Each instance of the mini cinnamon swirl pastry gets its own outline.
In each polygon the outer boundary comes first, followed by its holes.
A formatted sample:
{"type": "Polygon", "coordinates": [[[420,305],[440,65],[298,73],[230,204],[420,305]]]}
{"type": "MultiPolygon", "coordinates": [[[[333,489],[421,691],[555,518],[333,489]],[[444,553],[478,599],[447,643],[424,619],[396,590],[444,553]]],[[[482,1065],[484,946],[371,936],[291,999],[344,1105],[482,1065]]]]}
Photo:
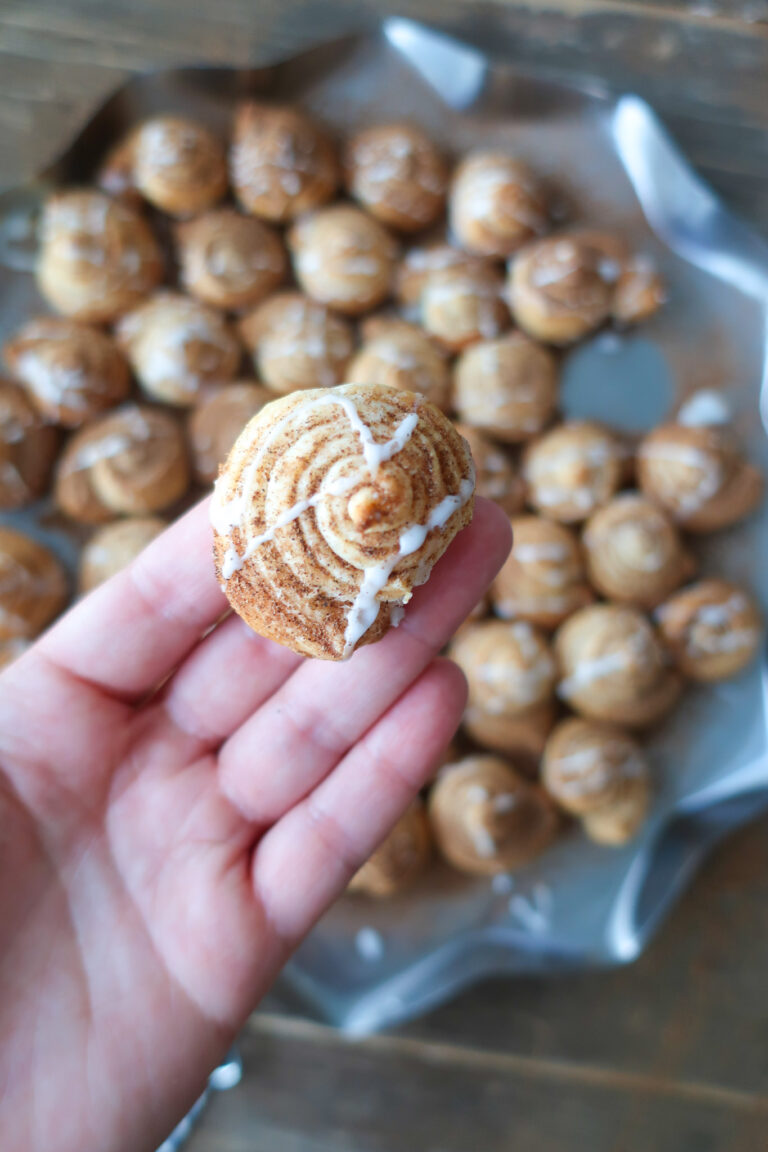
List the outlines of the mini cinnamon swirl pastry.
{"type": "Polygon", "coordinates": [[[0,643],[0,671],[2,671],[27,651],[31,646],[31,642],[23,639],[13,639],[0,643]]]}
{"type": "Polygon", "coordinates": [[[228,310],[237,310],[254,306],[278,288],[286,278],[288,267],[287,255],[280,238],[274,230],[256,218],[244,215],[231,208],[220,208],[179,225],[176,230],[181,281],[187,292],[212,306],[228,310]]]}
{"type": "Polygon", "coordinates": [[[324,306],[297,292],[284,292],[272,297],[242,319],[239,326],[240,334],[251,354],[258,375],[273,392],[284,394],[297,390],[336,386],[344,380],[346,369],[354,349],[354,334],[350,323],[324,306]]]}
{"type": "Polygon", "coordinates": [[[158,116],[144,121],[132,135],[134,185],[151,204],[172,216],[183,217],[195,215],[213,207],[226,194],[228,179],[225,152],[220,140],[202,124],[176,116],[158,116]]]}
{"type": "Polygon", "coordinates": [[[295,275],[300,285],[310,297],[345,314],[357,315],[375,308],[391,294],[394,279],[396,247],[392,238],[381,224],[356,207],[340,204],[314,212],[295,223],[288,234],[287,241],[292,254],[295,275]]]}
{"type": "Polygon", "coordinates": [[[583,558],[579,542],[573,532],[563,525],[536,516],[524,516],[512,520],[514,547],[492,586],[492,603],[497,614],[503,618],[525,620],[544,629],[553,629],[578,609],[592,602],[594,598],[586,579],[583,558]]]}
{"type": "Polygon", "coordinates": [[[144,516],[166,509],[183,496],[189,486],[189,470],[183,433],[176,419],[168,412],[149,407],[129,406],[101,418],[75,434],[68,444],[59,462],[55,485],[55,495],[60,508],[74,520],[87,524],[105,523],[120,514],[144,516]]]}
{"type": "Polygon", "coordinates": [[[485,274],[495,271],[495,266],[492,261],[463,251],[446,243],[434,243],[423,247],[413,247],[406,252],[397,270],[395,286],[395,296],[399,303],[408,311],[418,308],[426,284],[433,275],[438,275],[449,269],[460,269],[472,274],[485,274]]]}
{"type": "Polygon", "coordinates": [[[462,353],[457,362],[454,374],[454,405],[461,419],[468,424],[476,426],[507,442],[522,442],[540,433],[552,418],[558,403],[558,372],[556,360],[548,350],[519,332],[513,332],[499,339],[476,343],[462,353]]]}
{"type": "Polygon", "coordinates": [[[518,515],[524,508],[526,497],[525,485],[506,451],[477,429],[466,424],[456,423],[457,429],[469,445],[476,469],[476,493],[495,502],[510,516],[518,515]]]}
{"type": "Polygon", "coordinates": [[[205,485],[211,484],[218,474],[219,465],[223,463],[240,433],[251,418],[267,403],[275,397],[269,390],[253,382],[244,381],[224,386],[206,398],[191,411],[188,427],[194,476],[198,483],[205,485]]]}
{"type": "Polygon", "coordinates": [[[245,211],[272,222],[286,222],[327,202],[334,196],[339,180],[339,168],[333,144],[327,135],[313,120],[295,108],[250,102],[241,105],[236,112],[230,158],[230,175],[235,195],[245,211]]]}
{"type": "Polygon", "coordinates": [[[562,625],[555,637],[555,650],[563,676],[558,688],[559,695],[577,712],[586,718],[639,728],[653,725],[669,711],[679,696],[680,679],[668,666],[665,651],[654,628],[642,614],[632,607],[607,604],[595,604],[581,609],[562,625]]]}
{"type": "Polygon", "coordinates": [[[6,527],[0,527],[0,642],[34,639],[64,607],[67,597],[67,585],[64,571],[58,560],[48,548],[25,535],[6,527]]]}
{"type": "Polygon", "coordinates": [[[121,199],[133,207],[141,207],[142,198],[135,185],[134,159],[135,139],[135,130],[133,130],[108,151],[106,157],[97,174],[96,183],[101,190],[113,197],[121,199]]]}
{"type": "Polygon", "coordinates": [[[650,783],[647,763],[637,742],[618,727],[570,717],[561,722],[549,737],[541,766],[542,782],[549,795],[567,812],[582,819],[584,829],[591,838],[600,843],[620,845],[631,839],[639,830],[647,814],[650,800],[650,783]]]}
{"type": "Polygon", "coordinates": [[[39,410],[52,421],[67,427],[76,427],[123,401],[130,391],[130,374],[127,362],[114,341],[99,329],[66,319],[40,317],[25,323],[5,345],[3,351],[6,363],[16,378],[22,382],[39,410]]]}
{"type": "Polygon", "coordinates": [[[364,344],[348,366],[346,374],[349,379],[357,383],[385,385],[418,393],[445,411],[449,406],[450,374],[445,353],[420,327],[395,318],[385,317],[372,317],[362,327],[364,344]]]}
{"type": "Polygon", "coordinates": [[[667,298],[666,288],[651,259],[642,255],[628,257],[623,264],[621,273],[615,287],[612,309],[612,317],[619,325],[629,325],[645,321],[654,315],[665,302],[667,298]]]}
{"type": "Polygon", "coordinates": [[[742,588],[721,579],[706,579],[698,582],[676,593],[657,610],[657,618],[661,634],[679,670],[690,679],[704,682],[717,681],[737,675],[754,660],[763,643],[764,629],[761,613],[753,597],[742,588]]]}
{"type": "Polygon", "coordinates": [[[557,679],[557,667],[552,653],[544,637],[526,622],[506,622],[492,620],[464,626],[452,643],[450,654],[467,678],[469,691],[468,702],[463,721],[465,729],[480,744],[513,754],[535,755],[540,752],[555,719],[554,690],[557,679]]]}
{"type": "Polygon", "coordinates": [[[122,519],[99,528],[84,547],[80,555],[79,570],[79,589],[81,593],[89,592],[125,568],[154,539],[167,527],[164,521],[155,517],[122,519]]]}
{"type": "Polygon", "coordinates": [[[523,476],[528,488],[528,501],[544,516],[567,523],[574,523],[585,519],[597,509],[610,501],[622,484],[627,472],[628,456],[621,441],[601,425],[587,421],[571,421],[558,426],[527,447],[523,459],[523,476]]]}
{"type": "Polygon", "coordinates": [[[433,834],[439,851],[452,866],[471,875],[491,875],[522,867],[551,845],[558,833],[560,824],[556,809],[542,788],[527,779],[505,760],[496,756],[476,755],[447,766],[440,773],[430,793],[428,810],[433,834]]]}
{"type": "Polygon", "coordinates": [[[639,446],[636,463],[639,486],[649,498],[662,506],[681,527],[690,532],[707,533],[730,526],[753,512],[763,496],[763,479],[758,470],[744,460],[725,427],[669,423],[656,428],[648,434],[639,446]]]}
{"type": "Polygon", "coordinates": [[[121,319],[116,329],[116,338],[128,357],[143,391],[153,399],[177,406],[192,406],[207,387],[224,384],[234,378],[240,366],[242,350],[235,333],[220,314],[199,301],[175,292],[164,291],[158,293],[121,319]]]}
{"type": "Polygon", "coordinates": [[[604,250],[590,238],[574,233],[555,235],[538,241],[521,250],[511,261],[508,287],[510,303],[515,321],[534,338],[556,345],[569,345],[597,330],[611,316],[617,281],[621,273],[621,265],[617,260],[607,257],[604,250]]]}
{"type": "Polygon", "coordinates": [[[387,837],[368,860],[353,877],[348,887],[349,892],[380,898],[388,898],[408,889],[426,870],[431,860],[432,848],[430,826],[422,799],[417,796],[387,837]]]}
{"type": "Polygon", "coordinates": [[[448,177],[447,167],[440,153],[424,133],[408,124],[389,124],[361,130],[349,139],[345,154],[345,171],[347,188],[350,194],[383,223],[404,232],[414,232],[425,228],[436,222],[443,210],[448,177]]]}
{"type": "Polygon", "coordinates": [[[0,508],[8,509],[20,507],[38,498],[46,489],[56,455],[58,440],[56,430],[45,422],[20,387],[9,381],[0,379],[0,508]]]}
{"type": "Polygon", "coordinates": [[[255,631],[306,655],[335,660],[348,658],[359,644],[377,641],[401,616],[414,588],[428,579],[431,570],[457,532],[471,521],[475,475],[467,446],[441,411],[415,394],[386,387],[349,384],[331,390],[317,389],[284,397],[267,406],[251,420],[236,443],[216,485],[211,508],[217,576],[233,608],[255,631]]]}
{"type": "Polygon", "coordinates": [[[420,299],[420,315],[423,326],[443,345],[450,351],[458,351],[482,339],[494,339],[510,326],[510,316],[503,298],[503,279],[491,263],[478,264],[450,266],[427,277],[420,299]]]}
{"type": "Polygon", "coordinates": [[[595,512],[587,523],[582,537],[589,579],[598,592],[607,598],[645,608],[653,608],[693,574],[694,564],[692,556],[684,548],[677,530],[663,510],[642,495],[635,492],[620,493],[607,505],[595,512]]]}
{"type": "Polygon", "coordinates": [[[39,290],[48,303],[58,312],[82,321],[109,322],[136,305],[161,281],[164,270],[160,249],[146,221],[128,204],[95,190],[74,190],[54,194],[46,203],[40,224],[40,247],[36,271],[39,290]]]}
{"type": "Polygon", "coordinates": [[[496,257],[507,257],[525,244],[548,231],[549,224],[546,200],[541,185],[527,165],[507,154],[495,150],[472,153],[460,164],[454,175],[450,193],[449,210],[451,228],[463,247],[471,252],[496,257]]]}

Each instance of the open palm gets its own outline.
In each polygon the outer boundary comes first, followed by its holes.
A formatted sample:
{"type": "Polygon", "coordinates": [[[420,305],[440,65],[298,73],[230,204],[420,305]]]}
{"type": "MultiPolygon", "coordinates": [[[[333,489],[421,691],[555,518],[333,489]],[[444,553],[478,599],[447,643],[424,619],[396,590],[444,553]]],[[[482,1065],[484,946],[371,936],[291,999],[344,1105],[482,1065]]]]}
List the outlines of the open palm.
{"type": "Polygon", "coordinates": [[[340,665],[307,661],[251,633],[233,616],[209,631],[227,607],[212,570],[206,505],[199,506],[155,541],[129,569],[89,596],[0,678],[0,1145],[4,1152],[139,1152],[160,1142],[200,1090],[208,1074],[292,950],[396,820],[426,779],[458,722],[466,693],[460,672],[436,654],[482,594],[510,547],[507,521],[493,506],[478,500],[474,522],[456,541],[412,603],[400,628],[340,665]]]}

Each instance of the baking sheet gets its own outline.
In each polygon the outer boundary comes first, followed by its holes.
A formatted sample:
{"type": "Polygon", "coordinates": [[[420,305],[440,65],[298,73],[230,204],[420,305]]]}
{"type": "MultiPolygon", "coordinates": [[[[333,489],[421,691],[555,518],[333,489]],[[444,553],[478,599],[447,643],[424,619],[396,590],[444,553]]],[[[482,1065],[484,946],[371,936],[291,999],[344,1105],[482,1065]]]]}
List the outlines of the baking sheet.
{"type": "MultiPolygon", "coordinates": [[[[235,101],[249,94],[300,102],[340,131],[372,122],[408,117],[420,124],[451,154],[482,145],[501,145],[522,155],[558,189],[574,220],[615,227],[656,260],[670,289],[670,303],[654,321],[630,336],[603,333],[566,356],[562,401],[568,416],[593,416],[638,432],[668,416],[688,393],[703,387],[724,388],[749,455],[768,474],[768,441],[765,433],[768,246],[725,210],[685,163],[646,104],[631,95],[615,102],[593,87],[566,87],[529,76],[406,20],[390,20],[374,32],[321,47],[264,70],[177,69],[131,80],[106,103],[69,148],[34,184],[0,195],[0,337],[42,306],[29,273],[36,211],[48,187],[90,179],[109,145],[140,117],[160,111],[183,111],[227,134],[235,101]]],[[[511,877],[471,881],[439,867],[409,895],[382,904],[347,896],[328,913],[286,969],[283,980],[312,1012],[354,1033],[368,1032],[414,1016],[480,977],[498,973],[547,972],[624,963],[638,956],[707,851],[721,836],[768,808],[768,706],[765,660],[737,680],[689,692],[648,749],[658,786],[653,816],[636,842],[620,850],[600,848],[573,831],[539,861],[511,877]]],[[[768,510],[748,523],[695,546],[704,569],[750,585],[768,612],[768,591],[762,579],[768,557],[768,510]]],[[[42,508],[34,509],[35,531],[73,564],[72,536],[42,508]]],[[[6,514],[2,521],[29,523],[29,515],[6,514]]]]}

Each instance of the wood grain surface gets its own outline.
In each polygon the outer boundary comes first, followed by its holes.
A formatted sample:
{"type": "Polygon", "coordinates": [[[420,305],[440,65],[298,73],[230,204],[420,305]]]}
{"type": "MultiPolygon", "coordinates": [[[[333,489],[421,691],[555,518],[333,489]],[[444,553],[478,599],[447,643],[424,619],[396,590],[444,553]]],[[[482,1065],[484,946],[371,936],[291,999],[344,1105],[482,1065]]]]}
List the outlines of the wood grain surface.
{"type": "MultiPolygon", "coordinates": [[[[532,979],[487,983],[397,1033],[354,1043],[297,1015],[274,997],[253,1018],[241,1042],[247,1072],[240,1087],[214,1098],[189,1144],[190,1152],[645,1152],[761,1152],[768,1147],[768,821],[761,821],[719,850],[647,953],[629,969],[548,980],[532,979]]],[[[637,91],[656,107],[695,164],[724,196],[768,235],[768,0],[547,0],[543,3],[484,3],[477,0],[415,0],[393,5],[398,13],[442,25],[519,63],[557,77],[589,76],[615,91],[637,91]]],[[[95,104],[134,70],[189,62],[257,63],[375,21],[386,12],[376,0],[220,0],[208,5],[173,0],[0,0],[0,182],[8,185],[27,177],[50,158],[95,104]]]]}

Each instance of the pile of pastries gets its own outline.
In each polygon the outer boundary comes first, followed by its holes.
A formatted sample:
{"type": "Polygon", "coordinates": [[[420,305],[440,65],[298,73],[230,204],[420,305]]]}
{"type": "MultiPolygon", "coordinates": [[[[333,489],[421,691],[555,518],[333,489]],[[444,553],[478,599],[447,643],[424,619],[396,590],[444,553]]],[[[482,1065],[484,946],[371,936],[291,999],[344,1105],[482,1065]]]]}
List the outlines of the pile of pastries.
{"type": "MultiPolygon", "coordinates": [[[[575,821],[597,843],[620,845],[636,834],[648,811],[653,785],[642,743],[674,706],[687,681],[710,682],[737,674],[756,656],[763,635],[760,613],[748,590],[697,572],[691,538],[729,527],[754,511],[762,495],[762,478],[738,450],[720,398],[705,395],[637,442],[595,422],[559,419],[559,382],[564,351],[605,326],[641,324],[664,303],[664,287],[652,264],[615,234],[557,223],[548,187],[523,160],[500,149],[477,149],[452,166],[439,148],[414,125],[389,124],[361,129],[341,144],[299,108],[250,102],[238,106],[227,143],[200,123],[164,114],[141,123],[106,156],[94,187],[61,190],[48,200],[41,219],[37,283],[50,313],[30,318],[2,348],[7,375],[0,383],[0,509],[17,509],[52,492],[54,506],[82,542],[78,590],[91,590],[128,562],[212,481],[242,427],[266,402],[292,392],[355,382],[416,391],[452,417],[472,449],[480,493],[497,502],[513,521],[515,548],[489,593],[454,639],[450,650],[470,683],[462,733],[432,785],[353,881],[352,889],[382,897],[401,891],[424,872],[435,850],[461,873],[486,875],[513,870],[543,851],[575,821]]],[[[4,526],[0,531],[0,661],[13,659],[65,607],[69,592],[62,565],[40,541],[4,526]]]]}

